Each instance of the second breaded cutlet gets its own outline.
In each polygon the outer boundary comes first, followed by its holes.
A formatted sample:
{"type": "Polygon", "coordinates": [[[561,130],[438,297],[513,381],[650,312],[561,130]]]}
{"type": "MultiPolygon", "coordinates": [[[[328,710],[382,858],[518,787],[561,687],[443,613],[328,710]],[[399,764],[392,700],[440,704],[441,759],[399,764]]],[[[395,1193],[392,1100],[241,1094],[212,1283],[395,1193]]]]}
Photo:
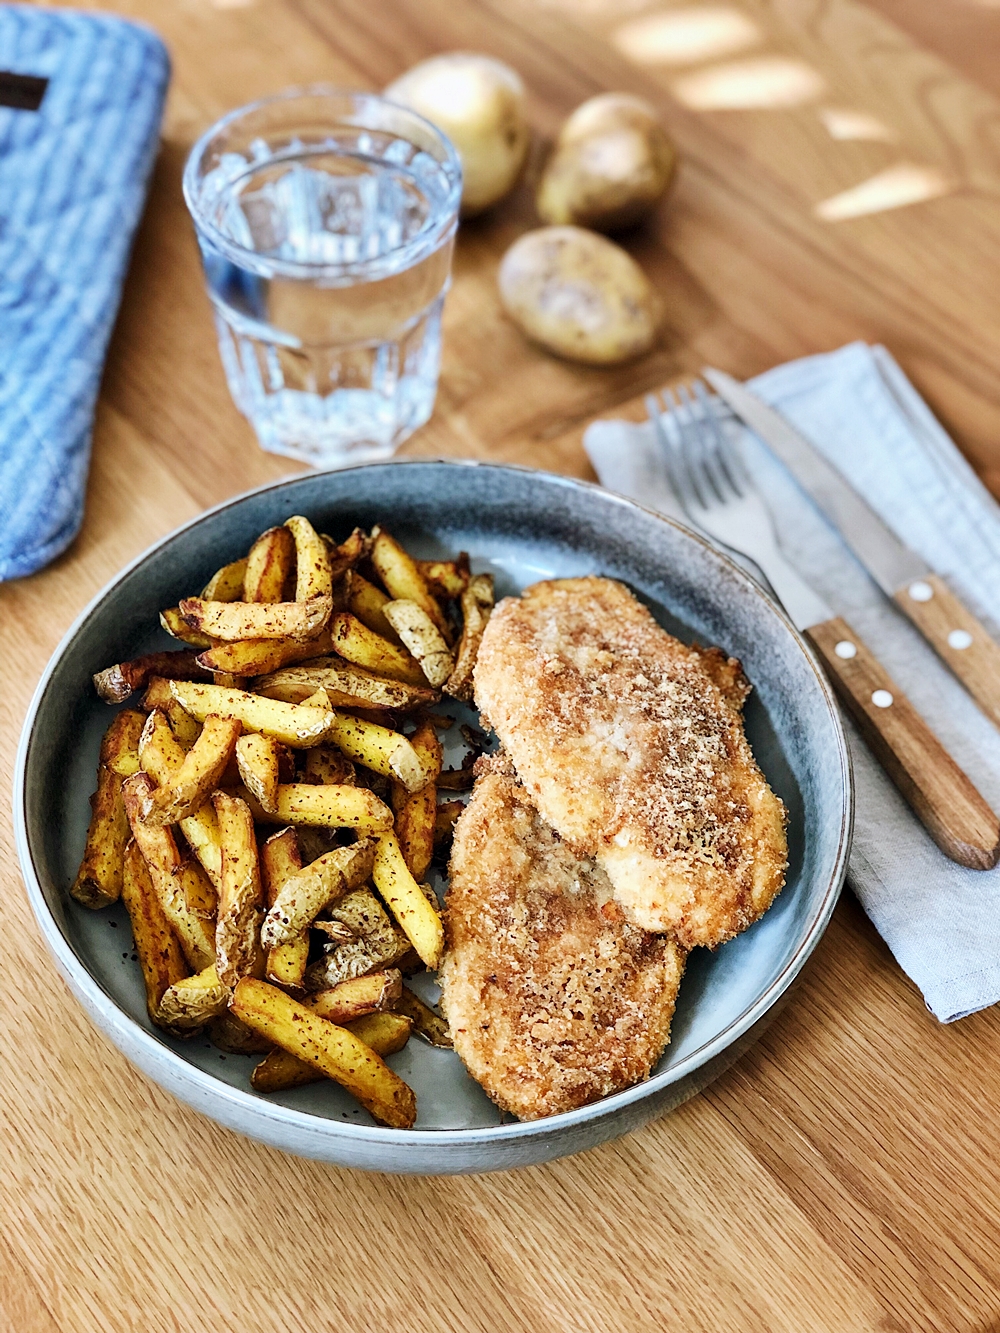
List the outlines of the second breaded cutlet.
{"type": "Polygon", "coordinates": [[[474,673],[475,698],[484,720],[496,731],[534,805],[580,857],[593,857],[605,872],[631,921],[647,930],[672,932],[686,948],[718,945],[746,928],[765,911],[783,885],[787,861],[784,809],[761,772],[744,734],[741,709],[747,688],[737,664],[720,654],[689,647],[664,631],[624,585],[603,577],[542,581],[497,606],[483,636],[474,673]]]}
{"type": "Polygon", "coordinates": [[[482,761],[471,801],[456,824],[446,905],[448,948],[440,975],[442,1002],[457,1053],[491,1098],[504,1109],[527,1121],[575,1109],[646,1079],[666,1046],[686,953],[671,937],[650,934],[626,922],[605,873],[593,862],[579,859],[539,816],[501,756],[482,761]]]}

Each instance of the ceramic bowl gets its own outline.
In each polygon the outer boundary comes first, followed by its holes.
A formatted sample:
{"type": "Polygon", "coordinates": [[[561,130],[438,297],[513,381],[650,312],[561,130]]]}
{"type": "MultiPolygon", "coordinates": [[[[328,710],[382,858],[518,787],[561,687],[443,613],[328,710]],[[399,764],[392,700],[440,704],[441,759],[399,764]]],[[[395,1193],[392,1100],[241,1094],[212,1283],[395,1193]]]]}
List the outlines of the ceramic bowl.
{"type": "Polygon", "coordinates": [[[410,461],[299,476],[228,501],[166,537],[122,572],[83,612],[56,651],[38,687],[26,720],[17,765],[14,818],[24,878],[39,925],[68,984],[93,1020],[135,1065],[182,1100],[230,1128],[297,1154],[364,1169],[431,1174],[486,1171],[539,1162],[594,1146],[665,1113],[705,1086],[755,1039],[804,964],[829,921],[845,872],[853,807],[849,758],[837,707],[817,662],[789,622],[745,572],[690,531],[591,484],[533,471],[470,463],[410,461]],[[786,888],[764,919],[715,953],[693,953],[680,992],[670,1045],[650,1080],[591,1106],[536,1122],[506,1121],[451,1053],[414,1041],[389,1061],[416,1090],[420,1119],[411,1132],[381,1128],[338,1086],[327,1081],[265,1098],[249,1089],[250,1058],[222,1054],[203,1039],[175,1041],[149,1025],[127,919],[120,905],[97,913],[78,906],[67,893],[82,853],[99,742],[112,714],[93,692],[91,674],[109,664],[170,643],[157,627],[157,611],[203,585],[217,567],[245,553],[256,534],[295,513],[307,514],[319,528],[341,538],[355,526],[382,522],[422,558],[468,550],[474,569],[493,570],[501,596],[545,577],[596,573],[625,581],[679,638],[719,645],[741,660],[754,689],[746,711],[747,733],[763,770],[789,811],[790,866],[786,888]]]}

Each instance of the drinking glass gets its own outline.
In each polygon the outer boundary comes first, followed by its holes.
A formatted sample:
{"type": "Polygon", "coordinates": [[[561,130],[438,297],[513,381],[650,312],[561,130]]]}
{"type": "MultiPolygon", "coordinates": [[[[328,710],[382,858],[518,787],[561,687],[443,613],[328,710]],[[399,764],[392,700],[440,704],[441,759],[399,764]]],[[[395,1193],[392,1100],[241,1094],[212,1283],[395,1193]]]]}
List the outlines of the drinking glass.
{"type": "Polygon", "coordinates": [[[449,140],[420,115],[372,94],[320,87],[285,92],[229,113],[206,132],[192,150],[184,174],[184,194],[196,228],[228,383],[236,404],[253,425],[263,447],[322,467],[388,456],[431,415],[439,373],[441,312],[448,285],[462,183],[460,160],[449,140]]]}

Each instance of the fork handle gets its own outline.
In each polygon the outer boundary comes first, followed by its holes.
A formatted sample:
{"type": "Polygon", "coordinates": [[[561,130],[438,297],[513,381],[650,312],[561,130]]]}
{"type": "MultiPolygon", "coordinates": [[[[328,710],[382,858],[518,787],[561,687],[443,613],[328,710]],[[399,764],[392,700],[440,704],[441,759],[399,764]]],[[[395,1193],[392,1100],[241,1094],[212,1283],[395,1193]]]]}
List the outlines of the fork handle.
{"type": "Polygon", "coordinates": [[[1000,646],[939,576],[931,574],[909,582],[896,591],[893,599],[919,630],[985,713],[995,724],[1000,725],[1000,646]]]}
{"type": "Polygon", "coordinates": [[[941,850],[951,859],[972,869],[991,869],[1000,859],[1000,821],[960,767],[954,761],[877,659],[842,618],[832,618],[805,631],[819,653],[840,698],[858,726],[870,748],[941,850]]]}

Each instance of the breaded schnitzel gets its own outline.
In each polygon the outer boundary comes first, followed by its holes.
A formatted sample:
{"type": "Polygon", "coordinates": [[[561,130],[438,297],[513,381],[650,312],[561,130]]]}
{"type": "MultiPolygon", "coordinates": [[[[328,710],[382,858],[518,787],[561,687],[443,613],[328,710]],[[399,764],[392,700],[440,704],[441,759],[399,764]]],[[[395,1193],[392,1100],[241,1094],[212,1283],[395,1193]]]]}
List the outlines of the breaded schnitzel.
{"type": "Polygon", "coordinates": [[[446,905],[448,949],[440,976],[442,1001],[456,1049],[469,1070],[496,1103],[526,1121],[574,1109],[646,1079],[666,1045],[686,953],[670,937],[651,935],[625,922],[606,875],[592,861],[579,861],[532,807],[516,778],[503,770],[503,758],[483,761],[470,803],[456,824],[446,905]]]}
{"type": "Polygon", "coordinates": [[[606,873],[630,920],[647,930],[673,932],[684,947],[715,946],[746,928],[766,910],[783,884],[787,861],[784,809],[759,770],[743,731],[741,707],[748,688],[737,665],[719,654],[687,647],[664,630],[622,584],[601,577],[543,581],[499,603],[483,635],[474,675],[475,697],[483,718],[496,731],[533,803],[579,857],[593,857],[606,873]]]}

